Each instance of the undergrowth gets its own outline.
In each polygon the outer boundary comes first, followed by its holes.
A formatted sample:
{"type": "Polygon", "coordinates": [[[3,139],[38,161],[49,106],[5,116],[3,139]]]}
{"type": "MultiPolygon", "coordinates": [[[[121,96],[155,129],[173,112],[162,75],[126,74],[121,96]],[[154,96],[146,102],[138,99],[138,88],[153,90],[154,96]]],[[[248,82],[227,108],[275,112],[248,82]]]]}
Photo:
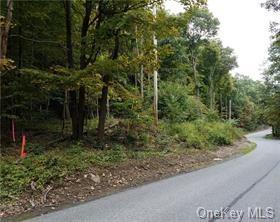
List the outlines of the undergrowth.
{"type": "Polygon", "coordinates": [[[35,181],[37,189],[42,189],[49,184],[59,184],[68,175],[78,172],[82,172],[92,166],[106,166],[115,165],[130,159],[143,159],[151,157],[162,157],[170,152],[177,152],[172,149],[173,145],[178,144],[183,147],[202,149],[202,148],[209,149],[215,148],[219,145],[229,145],[242,136],[242,132],[238,129],[234,127],[232,123],[206,120],[196,120],[191,122],[177,123],[172,124],[162,121],[158,130],[153,129],[143,122],[138,122],[124,121],[119,123],[114,131],[112,128],[111,139],[116,138],[116,143],[111,145],[110,148],[103,150],[91,148],[81,142],[73,143],[66,142],[56,146],[56,147],[45,151],[41,144],[34,144],[28,143],[27,150],[28,154],[25,159],[18,160],[14,157],[10,156],[2,156],[0,164],[0,194],[1,202],[8,200],[30,189],[30,184],[35,181]],[[119,138],[127,138],[122,144],[119,138]],[[117,130],[119,134],[114,134],[117,130]]]}
{"type": "Polygon", "coordinates": [[[190,122],[171,124],[162,123],[162,128],[170,135],[174,137],[177,141],[184,142],[186,147],[199,148],[211,148],[222,145],[229,145],[233,143],[237,139],[241,138],[243,134],[241,130],[235,127],[231,123],[225,122],[216,122],[200,120],[195,120],[197,121],[190,122]]]}
{"type": "Polygon", "coordinates": [[[164,155],[163,151],[151,150],[134,151],[125,149],[123,146],[117,145],[114,148],[106,150],[100,150],[85,148],[82,143],[76,143],[67,148],[57,148],[46,152],[42,152],[40,146],[37,144],[30,145],[31,149],[28,150],[28,155],[25,159],[17,160],[13,157],[1,157],[0,168],[0,196],[1,202],[11,199],[28,190],[32,181],[35,182],[38,189],[42,189],[49,184],[58,183],[66,176],[78,172],[82,172],[92,165],[99,166],[108,166],[118,164],[128,159],[141,159],[154,156],[162,156],[164,155]]]}

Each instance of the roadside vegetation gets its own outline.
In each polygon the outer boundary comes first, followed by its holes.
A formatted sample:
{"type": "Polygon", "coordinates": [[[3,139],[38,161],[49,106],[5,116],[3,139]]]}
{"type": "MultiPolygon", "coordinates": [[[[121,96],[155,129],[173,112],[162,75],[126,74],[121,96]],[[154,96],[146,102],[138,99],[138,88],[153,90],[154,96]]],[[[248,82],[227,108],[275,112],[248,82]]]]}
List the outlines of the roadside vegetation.
{"type": "Polygon", "coordinates": [[[243,154],[248,154],[252,152],[256,147],[256,144],[254,143],[252,143],[246,147],[243,148],[242,151],[243,154]]]}
{"type": "MultiPolygon", "coordinates": [[[[125,162],[167,155],[173,153],[188,152],[193,149],[199,150],[201,155],[207,151],[215,150],[219,146],[231,145],[243,137],[245,131],[251,131],[268,124],[273,126],[273,134],[279,137],[279,70],[275,72],[278,67],[279,40],[276,36],[270,52],[272,65],[266,72],[266,82],[254,81],[243,75],[232,76],[231,71],[238,65],[233,50],[224,46],[218,38],[219,21],[208,9],[204,1],[180,1],[186,6],[186,11],[178,15],[171,15],[162,6],[161,1],[141,0],[113,1],[17,1],[9,0],[1,2],[1,25],[8,28],[6,41],[1,41],[1,130],[0,195],[1,201],[16,201],[18,197],[32,188],[34,182],[39,190],[51,184],[59,185],[63,178],[77,172],[82,172],[92,166],[112,166],[125,162]],[[26,147],[27,157],[19,158],[23,134],[27,140],[26,147]],[[157,15],[153,14],[151,9],[157,4],[157,15]]],[[[244,153],[251,151],[251,146],[244,153]]]]}

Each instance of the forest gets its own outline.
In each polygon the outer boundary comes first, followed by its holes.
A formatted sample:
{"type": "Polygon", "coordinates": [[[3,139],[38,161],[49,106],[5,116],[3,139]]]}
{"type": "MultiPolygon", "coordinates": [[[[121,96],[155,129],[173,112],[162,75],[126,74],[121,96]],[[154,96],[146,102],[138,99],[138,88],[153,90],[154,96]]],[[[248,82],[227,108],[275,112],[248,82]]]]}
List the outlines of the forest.
{"type": "MultiPolygon", "coordinates": [[[[106,165],[117,164],[127,159],[161,156],[171,152],[178,152],[172,147],[179,146],[183,151],[196,149],[205,152],[219,146],[231,145],[245,134],[268,126],[272,127],[272,137],[280,137],[280,44],[279,39],[280,27],[276,22],[271,25],[271,42],[268,65],[263,74],[263,80],[257,81],[251,79],[244,73],[233,75],[233,70],[238,66],[236,56],[233,49],[224,46],[218,36],[219,21],[209,10],[205,0],[180,0],[186,11],[177,15],[168,12],[164,7],[162,0],[92,0],[26,1],[4,0],[1,4],[1,49],[0,53],[1,87],[1,160],[0,197],[5,201],[11,201],[28,189],[33,181],[41,189],[76,171],[82,171],[93,165],[106,165]],[[21,149],[26,146],[23,154],[21,149]]],[[[276,12],[280,10],[280,3],[275,0],[268,0],[262,7],[276,12]]]]}

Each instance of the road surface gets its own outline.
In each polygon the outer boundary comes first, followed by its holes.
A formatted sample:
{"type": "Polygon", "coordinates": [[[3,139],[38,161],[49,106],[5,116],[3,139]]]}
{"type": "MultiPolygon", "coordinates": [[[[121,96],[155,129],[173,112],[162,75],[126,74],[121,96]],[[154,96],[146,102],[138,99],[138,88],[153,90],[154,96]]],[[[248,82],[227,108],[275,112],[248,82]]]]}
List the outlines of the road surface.
{"type": "Polygon", "coordinates": [[[142,186],[73,207],[38,217],[28,220],[28,222],[89,222],[93,221],[100,222],[177,222],[214,221],[280,221],[280,142],[276,140],[269,140],[262,138],[270,132],[266,131],[260,132],[248,135],[249,139],[257,144],[257,149],[251,153],[242,157],[225,162],[211,167],[180,175],[142,186]]]}

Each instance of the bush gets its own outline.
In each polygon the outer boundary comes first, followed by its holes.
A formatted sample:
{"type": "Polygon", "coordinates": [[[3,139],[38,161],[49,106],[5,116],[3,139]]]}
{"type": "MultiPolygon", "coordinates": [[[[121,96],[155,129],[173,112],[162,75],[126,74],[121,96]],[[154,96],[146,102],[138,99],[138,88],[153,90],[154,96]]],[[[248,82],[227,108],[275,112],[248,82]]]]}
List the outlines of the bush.
{"type": "Polygon", "coordinates": [[[163,82],[160,84],[159,97],[160,97],[159,104],[159,114],[160,118],[169,120],[170,121],[175,122],[190,121],[198,119],[203,114],[207,113],[207,109],[206,106],[194,97],[189,94],[187,86],[184,86],[177,83],[167,82],[163,82]]]}
{"type": "Polygon", "coordinates": [[[219,122],[210,122],[200,119],[195,121],[191,122],[172,124],[165,124],[164,128],[169,134],[174,137],[178,140],[185,143],[187,147],[200,148],[210,148],[217,145],[229,145],[233,143],[236,139],[241,138],[242,134],[240,130],[229,123],[219,122]]]}
{"type": "Polygon", "coordinates": [[[153,132],[154,132],[153,121],[152,117],[150,115],[146,115],[142,113],[141,114],[138,118],[132,119],[126,119],[120,120],[117,126],[116,125],[116,130],[112,131],[112,133],[110,136],[111,140],[112,140],[117,143],[121,143],[126,145],[130,147],[132,146],[135,147],[144,147],[148,145],[152,138],[153,132]]]}
{"type": "Polygon", "coordinates": [[[187,146],[187,147],[200,148],[208,147],[210,145],[209,144],[206,137],[204,136],[202,132],[199,132],[199,130],[198,126],[193,123],[189,122],[191,123],[174,124],[170,125],[168,123],[168,130],[170,134],[180,141],[185,142],[187,146]]]}
{"type": "Polygon", "coordinates": [[[44,149],[42,145],[38,144],[28,143],[26,147],[27,153],[30,154],[38,155],[43,153],[44,151],[44,149]]]}
{"type": "Polygon", "coordinates": [[[233,128],[232,125],[225,123],[218,122],[214,123],[212,121],[211,126],[209,123],[207,124],[206,125],[208,133],[208,137],[211,144],[218,145],[229,145],[233,143],[235,139],[237,139],[235,132],[236,129],[233,128]]]}

